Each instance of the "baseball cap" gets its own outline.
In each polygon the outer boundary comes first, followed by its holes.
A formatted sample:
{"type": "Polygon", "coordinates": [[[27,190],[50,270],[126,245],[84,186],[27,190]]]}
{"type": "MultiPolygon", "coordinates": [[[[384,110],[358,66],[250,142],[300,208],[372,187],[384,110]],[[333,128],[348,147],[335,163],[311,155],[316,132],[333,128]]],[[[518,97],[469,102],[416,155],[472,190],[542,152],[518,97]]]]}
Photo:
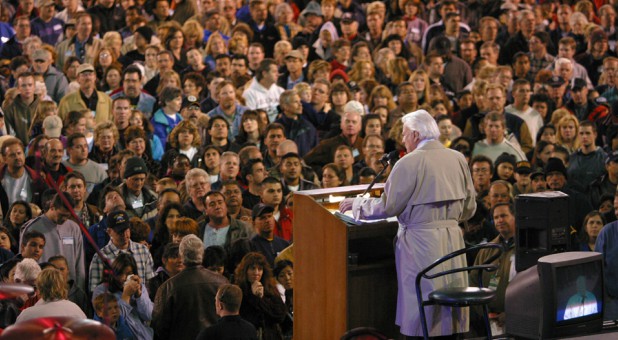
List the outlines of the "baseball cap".
{"type": "Polygon", "coordinates": [[[304,61],[304,57],[303,55],[300,51],[296,50],[291,50],[291,51],[287,53],[284,59],[293,58],[300,59],[298,60],[304,61]]]}
{"type": "Polygon", "coordinates": [[[50,57],[51,53],[48,51],[44,49],[38,49],[34,51],[32,55],[32,60],[36,61],[37,60],[46,60],[50,57]]]}
{"type": "Polygon", "coordinates": [[[192,106],[200,107],[199,99],[197,97],[193,96],[188,96],[183,98],[181,110],[192,106]]]}
{"type": "Polygon", "coordinates": [[[532,173],[532,171],[531,164],[527,161],[521,161],[516,164],[515,172],[519,174],[528,174],[532,173]]]}
{"type": "Polygon", "coordinates": [[[270,213],[274,212],[274,208],[270,205],[262,204],[264,203],[260,203],[256,205],[255,205],[252,211],[252,219],[254,220],[258,217],[262,216],[263,214],[270,213]]]}
{"type": "Polygon", "coordinates": [[[120,233],[124,231],[130,227],[128,214],[124,211],[120,210],[121,211],[115,211],[107,215],[106,219],[107,227],[113,229],[115,232],[120,233]]]}
{"type": "Polygon", "coordinates": [[[84,63],[79,66],[77,70],[77,74],[80,74],[84,72],[95,72],[94,66],[88,63],[84,63]]]}
{"type": "Polygon", "coordinates": [[[607,156],[605,164],[609,164],[609,162],[618,162],[618,150],[616,151],[614,151],[607,156]]]}
{"type": "Polygon", "coordinates": [[[565,82],[563,78],[558,76],[553,76],[549,79],[548,84],[552,87],[559,87],[565,84],[565,82]]]}
{"type": "Polygon", "coordinates": [[[356,21],[356,18],[355,18],[353,13],[347,12],[342,15],[341,20],[342,23],[350,23],[356,21]]]}
{"type": "Polygon", "coordinates": [[[61,136],[61,132],[63,127],[63,123],[61,118],[56,115],[46,117],[43,121],[42,126],[44,130],[47,137],[54,138],[58,138],[61,136]]]}
{"type": "Polygon", "coordinates": [[[573,82],[571,89],[573,91],[578,91],[582,89],[587,87],[587,83],[584,79],[580,78],[576,78],[573,82]]]}

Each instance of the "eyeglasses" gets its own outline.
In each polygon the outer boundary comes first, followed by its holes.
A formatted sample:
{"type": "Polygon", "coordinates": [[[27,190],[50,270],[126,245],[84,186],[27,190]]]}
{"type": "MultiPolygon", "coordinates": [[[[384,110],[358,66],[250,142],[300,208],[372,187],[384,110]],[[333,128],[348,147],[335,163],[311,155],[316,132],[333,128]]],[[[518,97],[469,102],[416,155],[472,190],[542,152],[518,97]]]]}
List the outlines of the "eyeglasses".
{"type": "Polygon", "coordinates": [[[485,168],[481,168],[479,169],[473,169],[472,172],[475,173],[489,173],[489,169],[485,168]]]}

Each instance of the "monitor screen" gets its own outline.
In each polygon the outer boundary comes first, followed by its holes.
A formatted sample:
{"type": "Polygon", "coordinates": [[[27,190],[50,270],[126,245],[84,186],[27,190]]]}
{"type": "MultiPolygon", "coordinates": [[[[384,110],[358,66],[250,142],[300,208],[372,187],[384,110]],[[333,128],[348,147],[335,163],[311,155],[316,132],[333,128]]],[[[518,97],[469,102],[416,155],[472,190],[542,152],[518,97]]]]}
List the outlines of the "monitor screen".
{"type": "Polygon", "coordinates": [[[556,309],[556,321],[558,324],[571,322],[576,322],[585,318],[598,316],[602,313],[603,293],[603,288],[602,265],[601,261],[594,261],[594,262],[555,267],[556,309]]]}

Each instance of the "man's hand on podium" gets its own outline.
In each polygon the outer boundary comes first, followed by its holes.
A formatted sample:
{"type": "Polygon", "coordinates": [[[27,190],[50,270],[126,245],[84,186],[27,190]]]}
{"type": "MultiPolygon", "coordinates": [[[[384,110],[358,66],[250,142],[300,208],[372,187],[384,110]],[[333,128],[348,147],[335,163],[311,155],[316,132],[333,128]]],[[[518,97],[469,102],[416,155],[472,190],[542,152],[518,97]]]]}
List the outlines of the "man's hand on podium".
{"type": "Polygon", "coordinates": [[[339,209],[341,213],[345,213],[347,211],[352,210],[354,199],[355,198],[345,198],[344,200],[340,202],[339,209]]]}

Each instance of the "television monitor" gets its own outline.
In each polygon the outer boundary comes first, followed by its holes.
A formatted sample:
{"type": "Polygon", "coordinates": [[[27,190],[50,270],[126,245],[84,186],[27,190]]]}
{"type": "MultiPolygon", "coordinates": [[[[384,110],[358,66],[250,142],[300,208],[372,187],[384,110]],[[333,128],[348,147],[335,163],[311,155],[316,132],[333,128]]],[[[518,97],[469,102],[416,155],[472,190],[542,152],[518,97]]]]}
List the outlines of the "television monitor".
{"type": "Polygon", "coordinates": [[[525,338],[539,339],[591,333],[601,331],[603,323],[604,290],[602,254],[594,252],[566,252],[542,257],[538,260],[537,265],[518,273],[507,286],[505,298],[506,330],[507,334],[525,338]]]}

